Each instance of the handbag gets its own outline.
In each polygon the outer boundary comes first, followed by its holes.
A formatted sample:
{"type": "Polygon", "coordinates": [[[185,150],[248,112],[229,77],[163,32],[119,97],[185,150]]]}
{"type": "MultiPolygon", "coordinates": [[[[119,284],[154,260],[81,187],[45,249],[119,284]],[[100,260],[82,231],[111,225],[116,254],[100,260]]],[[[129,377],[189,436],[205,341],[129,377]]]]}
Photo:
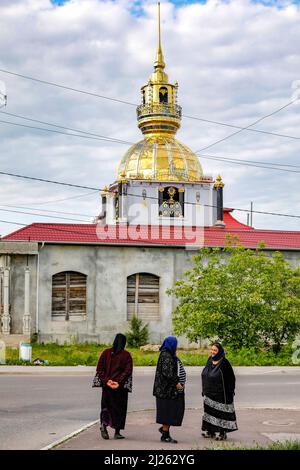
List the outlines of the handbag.
{"type": "Polygon", "coordinates": [[[98,374],[97,372],[93,380],[92,384],[92,388],[99,387],[103,387],[103,383],[98,374]]]}

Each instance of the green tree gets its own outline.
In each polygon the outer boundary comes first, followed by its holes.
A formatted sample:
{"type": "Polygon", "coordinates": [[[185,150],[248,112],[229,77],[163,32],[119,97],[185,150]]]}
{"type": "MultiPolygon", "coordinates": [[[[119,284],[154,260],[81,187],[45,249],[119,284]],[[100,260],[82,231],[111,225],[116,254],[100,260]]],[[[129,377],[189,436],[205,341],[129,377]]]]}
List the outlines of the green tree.
{"type": "Polygon", "coordinates": [[[256,250],[245,249],[241,246],[233,246],[228,245],[224,248],[202,249],[198,255],[194,257],[194,267],[186,273],[184,279],[177,281],[173,289],[168,290],[169,295],[174,295],[178,300],[178,304],[173,313],[173,322],[176,335],[185,334],[190,341],[196,341],[202,338],[212,338],[217,337],[226,344],[236,349],[243,347],[256,347],[271,346],[276,353],[280,350],[284,342],[294,339],[295,335],[300,332],[300,267],[294,268],[286,261],[280,252],[276,252],[270,257],[262,250],[263,244],[256,250]]]}
{"type": "Polygon", "coordinates": [[[134,315],[131,320],[130,323],[130,331],[126,333],[128,346],[131,347],[137,348],[143,345],[147,344],[149,335],[148,328],[148,324],[143,325],[143,323],[141,319],[134,315]]]}

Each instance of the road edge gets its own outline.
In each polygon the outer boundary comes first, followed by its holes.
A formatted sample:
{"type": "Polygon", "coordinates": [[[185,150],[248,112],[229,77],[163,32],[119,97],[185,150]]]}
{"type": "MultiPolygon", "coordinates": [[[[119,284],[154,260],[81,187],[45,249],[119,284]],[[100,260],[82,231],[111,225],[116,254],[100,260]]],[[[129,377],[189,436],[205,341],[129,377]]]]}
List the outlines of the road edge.
{"type": "Polygon", "coordinates": [[[46,450],[50,450],[68,440],[81,433],[82,432],[98,423],[99,423],[99,419],[96,420],[85,425],[69,434],[59,439],[44,447],[39,450],[43,451],[46,450]]]}

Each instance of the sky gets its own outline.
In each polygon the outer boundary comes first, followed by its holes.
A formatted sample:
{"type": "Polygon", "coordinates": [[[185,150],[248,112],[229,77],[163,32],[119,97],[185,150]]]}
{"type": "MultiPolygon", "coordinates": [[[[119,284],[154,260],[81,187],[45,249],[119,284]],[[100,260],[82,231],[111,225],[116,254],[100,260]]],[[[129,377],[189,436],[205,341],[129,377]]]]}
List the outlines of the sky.
{"type": "MultiPolygon", "coordinates": [[[[286,105],[299,96],[300,74],[299,60],[300,28],[300,9],[298,1],[211,0],[203,1],[174,1],[161,1],[162,40],[166,69],[170,80],[179,82],[179,101],[184,115],[244,127],[286,105]]],[[[140,87],[146,83],[152,72],[156,49],[156,1],[131,1],[71,0],[63,2],[44,0],[0,0],[0,69],[60,84],[136,104],[140,102],[140,87]]],[[[7,93],[7,106],[0,109],[0,132],[1,138],[0,171],[102,188],[115,180],[117,167],[129,145],[71,136],[13,125],[17,123],[29,126],[50,127],[12,116],[8,113],[135,143],[143,137],[137,127],[135,106],[59,88],[19,77],[0,71],[0,93],[7,93]]],[[[299,180],[300,170],[300,99],[293,103],[257,124],[252,128],[298,138],[282,137],[245,130],[227,139],[221,140],[237,129],[184,117],[177,138],[195,151],[219,142],[200,153],[200,162],[206,175],[221,175],[224,182],[224,206],[249,210],[252,200],[254,210],[300,216],[299,180]],[[244,164],[259,161],[278,169],[260,168],[244,164]],[[223,157],[239,159],[239,164],[226,161],[223,157]],[[280,164],[288,165],[283,172],[277,168],[280,164]],[[220,158],[214,161],[208,155],[220,158]]],[[[49,222],[90,222],[100,211],[100,197],[98,192],[23,180],[0,174],[0,234],[5,235],[20,227],[16,223],[49,222]]],[[[300,219],[259,214],[254,214],[253,223],[256,228],[300,230],[300,219]]],[[[235,217],[246,223],[246,212],[235,212],[235,217]]]]}

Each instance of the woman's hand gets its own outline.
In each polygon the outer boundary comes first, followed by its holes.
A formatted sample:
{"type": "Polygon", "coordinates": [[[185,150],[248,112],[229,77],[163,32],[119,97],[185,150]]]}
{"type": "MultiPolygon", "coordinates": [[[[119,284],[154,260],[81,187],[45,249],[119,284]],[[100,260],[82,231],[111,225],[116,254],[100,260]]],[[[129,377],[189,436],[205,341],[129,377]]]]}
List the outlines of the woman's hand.
{"type": "Polygon", "coordinates": [[[107,383],[108,386],[112,389],[117,389],[119,387],[119,383],[111,380],[110,378],[107,383]]]}
{"type": "Polygon", "coordinates": [[[179,382],[176,386],[177,391],[178,390],[182,390],[183,388],[183,387],[179,382]]]}

